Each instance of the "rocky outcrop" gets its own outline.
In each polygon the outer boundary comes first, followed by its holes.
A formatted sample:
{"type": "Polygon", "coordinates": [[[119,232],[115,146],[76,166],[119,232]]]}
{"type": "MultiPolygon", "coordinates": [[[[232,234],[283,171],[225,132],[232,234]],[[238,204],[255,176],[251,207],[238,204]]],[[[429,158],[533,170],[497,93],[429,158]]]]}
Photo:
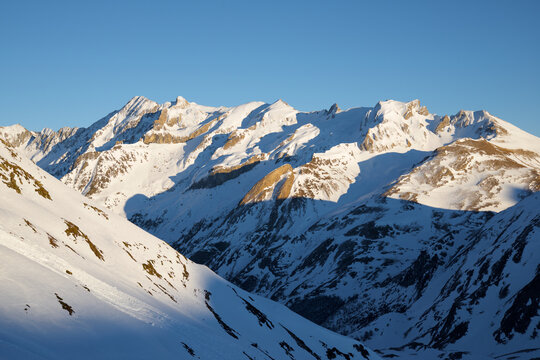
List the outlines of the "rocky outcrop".
{"type": "Polygon", "coordinates": [[[435,131],[437,134],[441,133],[444,129],[450,125],[450,117],[447,115],[445,115],[437,126],[435,130],[435,131]]]}
{"type": "Polygon", "coordinates": [[[410,119],[415,113],[425,116],[429,115],[429,113],[428,109],[424,106],[420,106],[420,102],[419,100],[416,100],[412,101],[407,104],[406,111],[403,116],[406,120],[410,119]]]}
{"type": "MultiPolygon", "coordinates": [[[[218,121],[215,119],[201,126],[190,134],[186,136],[176,136],[168,132],[164,133],[160,133],[152,132],[145,134],[143,141],[146,144],[156,143],[159,144],[169,144],[184,143],[197,137],[207,132],[218,121]]],[[[158,130],[162,129],[162,125],[158,125],[158,130]]],[[[179,123],[179,120],[174,120],[173,123],[179,123]]]]}
{"type": "Polygon", "coordinates": [[[271,199],[276,186],[284,179],[285,181],[280,186],[278,190],[278,198],[283,199],[287,197],[290,192],[294,179],[294,175],[290,164],[285,164],[267,174],[266,176],[256,183],[240,202],[240,205],[244,205],[271,199]]]}
{"type": "Polygon", "coordinates": [[[161,111],[158,119],[154,122],[153,126],[153,130],[154,130],[158,131],[162,129],[166,126],[170,127],[175,126],[180,126],[181,124],[181,115],[180,115],[176,118],[169,118],[168,115],[168,109],[166,108],[161,111]]]}

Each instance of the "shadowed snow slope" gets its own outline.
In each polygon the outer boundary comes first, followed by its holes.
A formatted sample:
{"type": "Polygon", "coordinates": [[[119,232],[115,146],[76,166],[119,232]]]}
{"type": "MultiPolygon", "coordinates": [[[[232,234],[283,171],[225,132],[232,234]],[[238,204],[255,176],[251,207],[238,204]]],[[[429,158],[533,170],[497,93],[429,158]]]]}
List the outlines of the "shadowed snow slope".
{"type": "Polygon", "coordinates": [[[4,143],[0,143],[0,359],[116,359],[120,358],[195,359],[377,359],[375,355],[356,341],[331,332],[302,318],[283,306],[248,293],[220,278],[207,268],[190,261],[166,244],[122,218],[100,208],[46,173],[4,143]]]}

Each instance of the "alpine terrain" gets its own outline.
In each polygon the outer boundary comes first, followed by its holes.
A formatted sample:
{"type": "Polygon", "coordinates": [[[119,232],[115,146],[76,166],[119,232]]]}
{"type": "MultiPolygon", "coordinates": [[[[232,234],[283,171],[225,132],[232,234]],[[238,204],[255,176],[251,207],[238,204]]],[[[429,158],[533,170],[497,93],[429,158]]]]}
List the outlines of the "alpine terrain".
{"type": "Polygon", "coordinates": [[[0,359],[9,359],[310,359],[379,359],[376,355],[357,341],[335,334],[304,319],[284,306],[248,293],[220,278],[206,267],[190,261],[163,242],[120,217],[105,210],[52,177],[2,141],[0,145],[0,289],[0,359]]]}
{"type": "MultiPolygon", "coordinates": [[[[278,301],[313,322],[366,343],[385,357],[432,359],[527,359],[540,357],[540,282],[540,139],[484,111],[460,111],[453,115],[434,115],[417,100],[406,103],[388,100],[372,106],[343,110],[336,104],[325,110],[302,113],[281,100],[272,103],[254,102],[234,107],[207,107],[179,98],[161,105],[143,97],[135,97],[119,110],[114,111],[87,128],[29,131],[18,125],[0,128],[0,138],[40,167],[91,200],[93,205],[121,216],[168,243],[195,262],[203,264],[246,291],[278,301]]],[[[138,271],[151,259],[158,263],[157,255],[142,256],[119,243],[119,252],[132,251],[138,271]]],[[[238,308],[246,309],[247,293],[237,290],[238,308]]],[[[176,299],[178,295],[163,283],[167,271],[155,268],[167,292],[176,299]]],[[[217,280],[216,276],[181,258],[190,267],[217,280]]],[[[264,299],[252,304],[270,317],[264,299]]],[[[348,345],[334,345],[342,353],[352,352],[353,342],[348,345]]],[[[329,340],[321,340],[318,352],[334,346],[329,340]]],[[[115,272],[115,279],[131,279],[129,275],[115,272]]],[[[211,295],[218,313],[217,289],[211,295]]],[[[153,285],[143,281],[140,290],[146,290],[153,285]]],[[[36,231],[43,233],[45,225],[36,224],[36,231]]],[[[222,320],[237,331],[233,320],[222,320]]],[[[84,233],[95,227],[79,225],[84,233]]],[[[282,329],[272,317],[273,329],[282,329]]],[[[75,224],[77,218],[62,216],[75,224]]],[[[295,329],[279,320],[287,330],[295,329]]],[[[286,339],[288,346],[299,345],[286,339]]]]}

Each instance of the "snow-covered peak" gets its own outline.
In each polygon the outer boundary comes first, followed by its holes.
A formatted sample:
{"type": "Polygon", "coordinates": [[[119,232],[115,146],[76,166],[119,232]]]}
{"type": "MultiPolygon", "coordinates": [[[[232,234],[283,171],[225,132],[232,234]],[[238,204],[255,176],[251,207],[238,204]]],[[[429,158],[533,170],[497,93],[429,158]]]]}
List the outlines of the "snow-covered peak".
{"type": "Polygon", "coordinates": [[[281,99],[279,99],[273,103],[268,106],[263,112],[263,120],[266,119],[269,121],[277,122],[286,123],[290,121],[292,116],[296,114],[298,111],[281,99]]]}
{"type": "Polygon", "coordinates": [[[279,99],[270,105],[271,108],[284,107],[292,107],[289,104],[282,99],[279,99]]]}
{"type": "Polygon", "coordinates": [[[27,129],[23,127],[23,126],[17,123],[17,124],[12,125],[3,127],[0,127],[0,132],[4,135],[8,135],[6,136],[12,135],[16,135],[23,132],[27,131],[27,129]]]}
{"type": "Polygon", "coordinates": [[[160,105],[155,102],[150,100],[143,96],[135,96],[114,115],[109,122],[114,121],[117,123],[123,121],[139,116],[142,114],[154,109],[160,105]]]}
{"type": "Polygon", "coordinates": [[[2,127],[0,127],[0,138],[2,138],[5,140],[10,141],[29,131],[21,125],[19,124],[15,124],[13,125],[2,127]]]}
{"type": "Polygon", "coordinates": [[[134,127],[139,123],[143,115],[155,111],[159,108],[159,104],[142,96],[135,96],[123,107],[109,118],[106,125],[94,133],[92,146],[96,148],[102,146],[110,141],[119,133],[126,129],[134,127]]]}
{"type": "Polygon", "coordinates": [[[176,101],[175,100],[174,106],[178,106],[183,107],[187,106],[189,103],[185,98],[181,96],[177,96],[176,101]]]}
{"type": "Polygon", "coordinates": [[[407,120],[416,115],[424,116],[428,116],[429,112],[425,106],[421,106],[420,101],[416,99],[409,102],[402,102],[394,100],[379,101],[374,108],[374,120],[378,120],[382,122],[400,121],[407,120]]]}
{"type": "Polygon", "coordinates": [[[4,127],[0,127],[0,138],[15,146],[25,146],[32,136],[32,132],[29,131],[19,124],[4,127]]]}
{"type": "Polygon", "coordinates": [[[390,99],[387,100],[381,101],[380,101],[375,105],[374,110],[378,116],[381,116],[386,115],[391,113],[402,114],[404,113],[404,109],[406,108],[407,104],[402,102],[390,99]]]}
{"type": "Polygon", "coordinates": [[[131,109],[142,105],[146,103],[151,103],[155,104],[156,103],[151,100],[150,100],[144,96],[134,96],[124,105],[122,109],[131,109]]]}

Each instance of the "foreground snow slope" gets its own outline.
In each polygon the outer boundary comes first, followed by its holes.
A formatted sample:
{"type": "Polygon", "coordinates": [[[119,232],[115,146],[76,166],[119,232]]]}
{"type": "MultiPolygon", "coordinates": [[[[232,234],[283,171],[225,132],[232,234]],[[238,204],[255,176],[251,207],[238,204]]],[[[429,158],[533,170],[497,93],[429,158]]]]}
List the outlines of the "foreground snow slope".
{"type": "Polygon", "coordinates": [[[222,279],[205,267],[191,262],[168,245],[120,217],[97,207],[90,201],[50,176],[2,142],[0,148],[0,359],[93,359],[97,358],[222,359],[376,359],[375,355],[356,341],[333,333],[302,318],[283,306],[248,293],[222,279]]]}

